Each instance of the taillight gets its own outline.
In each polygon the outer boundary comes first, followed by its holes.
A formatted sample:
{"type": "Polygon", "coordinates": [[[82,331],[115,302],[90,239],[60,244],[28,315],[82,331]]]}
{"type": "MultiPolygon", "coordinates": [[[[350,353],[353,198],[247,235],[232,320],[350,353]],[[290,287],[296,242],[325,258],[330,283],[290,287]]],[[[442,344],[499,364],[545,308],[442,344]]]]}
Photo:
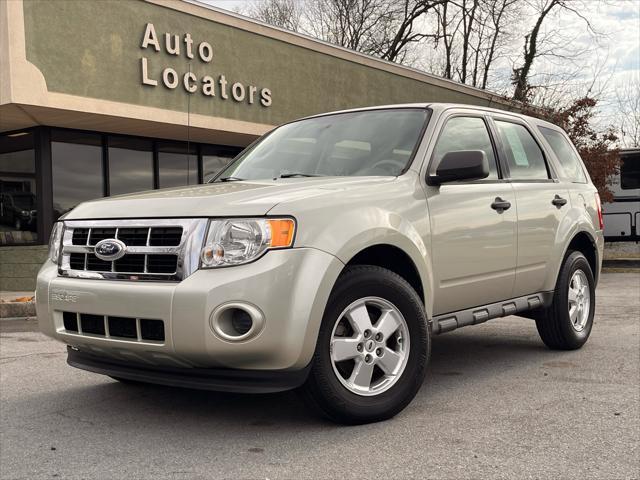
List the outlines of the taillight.
{"type": "Polygon", "coordinates": [[[599,230],[603,230],[604,226],[604,222],[603,217],[601,202],[599,194],[596,191],[595,196],[595,198],[598,217],[599,223],[599,230]]]}

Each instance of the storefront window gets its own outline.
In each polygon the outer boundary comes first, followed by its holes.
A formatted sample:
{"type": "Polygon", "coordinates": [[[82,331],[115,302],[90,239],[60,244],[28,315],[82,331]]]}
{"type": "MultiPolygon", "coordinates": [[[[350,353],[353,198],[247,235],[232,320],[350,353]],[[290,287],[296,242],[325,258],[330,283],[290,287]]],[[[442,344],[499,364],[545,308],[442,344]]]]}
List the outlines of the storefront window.
{"type": "Polygon", "coordinates": [[[153,189],[153,154],[152,142],[140,139],[117,137],[109,137],[108,142],[109,174],[110,195],[118,195],[153,189]]]}
{"type": "Polygon", "coordinates": [[[198,183],[198,170],[197,163],[198,161],[195,146],[188,150],[186,144],[174,143],[163,143],[159,143],[158,152],[159,174],[159,187],[161,188],[191,185],[198,183]]]}
{"type": "Polygon", "coordinates": [[[226,147],[220,147],[205,145],[202,146],[203,180],[205,184],[210,180],[225,167],[231,162],[231,161],[241,150],[240,148],[226,147]]]}
{"type": "Polygon", "coordinates": [[[51,140],[52,171],[53,179],[53,200],[54,220],[82,202],[103,196],[102,142],[100,135],[79,132],[53,130],[51,140]]]}
{"type": "Polygon", "coordinates": [[[36,192],[35,169],[35,156],[33,134],[29,132],[18,132],[0,136],[0,245],[28,244],[37,242],[37,226],[38,208],[36,192]]]}

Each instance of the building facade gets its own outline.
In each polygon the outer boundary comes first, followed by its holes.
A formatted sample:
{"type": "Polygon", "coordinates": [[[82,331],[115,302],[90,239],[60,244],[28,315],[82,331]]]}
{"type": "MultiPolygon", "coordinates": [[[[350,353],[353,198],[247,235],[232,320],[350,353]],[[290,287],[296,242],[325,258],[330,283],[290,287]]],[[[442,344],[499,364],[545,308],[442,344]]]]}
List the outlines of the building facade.
{"type": "Polygon", "coordinates": [[[35,272],[46,256],[45,245],[54,220],[84,200],[145,190],[206,182],[248,144],[277,124],[320,112],[381,104],[438,101],[511,108],[507,101],[496,95],[273,27],[193,1],[177,0],[15,0],[0,2],[0,290],[27,290],[33,288],[35,272]]]}

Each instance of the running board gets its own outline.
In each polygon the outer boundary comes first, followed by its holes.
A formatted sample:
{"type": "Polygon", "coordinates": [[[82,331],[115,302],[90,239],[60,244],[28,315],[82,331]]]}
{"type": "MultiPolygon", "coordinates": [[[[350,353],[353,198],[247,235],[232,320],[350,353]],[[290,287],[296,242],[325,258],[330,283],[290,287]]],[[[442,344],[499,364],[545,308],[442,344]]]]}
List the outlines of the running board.
{"type": "Polygon", "coordinates": [[[547,307],[551,304],[554,292],[540,292],[540,293],[528,295],[487,305],[481,306],[437,316],[433,317],[433,334],[439,334],[451,331],[464,326],[479,324],[491,319],[517,314],[522,312],[534,310],[543,307],[547,307]]]}

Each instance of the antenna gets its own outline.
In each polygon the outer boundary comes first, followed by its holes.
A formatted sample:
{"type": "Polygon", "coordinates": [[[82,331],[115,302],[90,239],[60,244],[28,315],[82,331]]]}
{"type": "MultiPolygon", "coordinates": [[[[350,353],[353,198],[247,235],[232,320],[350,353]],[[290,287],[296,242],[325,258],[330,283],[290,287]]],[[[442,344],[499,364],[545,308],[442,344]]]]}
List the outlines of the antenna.
{"type": "MultiPolygon", "coordinates": [[[[187,91],[187,170],[186,174],[187,178],[187,185],[190,185],[190,156],[191,158],[190,151],[190,107],[191,93],[187,91]]],[[[192,63],[188,62],[188,67],[190,75],[191,73],[191,64],[192,63]]]]}

